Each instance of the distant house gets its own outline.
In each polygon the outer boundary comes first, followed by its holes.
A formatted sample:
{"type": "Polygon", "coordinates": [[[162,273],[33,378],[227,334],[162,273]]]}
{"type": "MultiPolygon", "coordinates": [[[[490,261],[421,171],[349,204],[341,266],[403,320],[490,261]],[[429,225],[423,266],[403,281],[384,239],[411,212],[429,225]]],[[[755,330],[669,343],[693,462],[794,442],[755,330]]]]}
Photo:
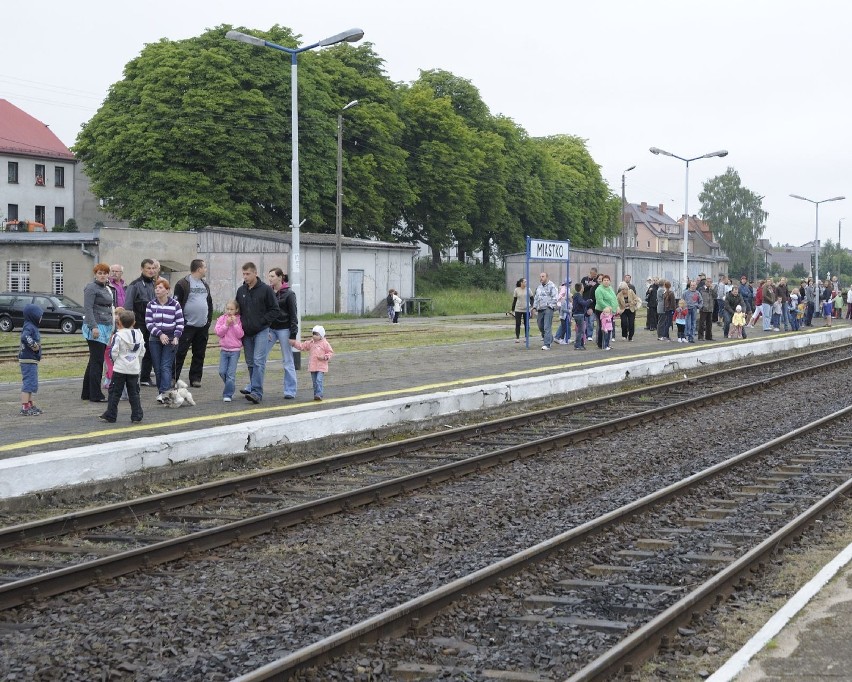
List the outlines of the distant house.
{"type": "MultiPolygon", "coordinates": [[[[676,221],[665,213],[663,203],[654,208],[643,201],[639,204],[627,203],[624,218],[626,222],[626,237],[625,248],[635,249],[641,252],[658,253],[678,250],[681,239],[680,234],[681,229],[676,221]]],[[[620,248],[621,240],[619,235],[605,240],[604,247],[620,248]]]]}
{"type": "Polygon", "coordinates": [[[0,223],[3,229],[18,229],[19,224],[39,224],[49,229],[56,225],[62,225],[75,215],[75,156],[46,125],[4,99],[0,99],[0,223]]]}
{"type": "MultiPolygon", "coordinates": [[[[715,240],[708,223],[692,214],[689,218],[690,247],[689,252],[698,255],[706,255],[719,256],[723,255],[721,247],[715,240]]],[[[679,230],[682,236],[684,217],[682,216],[678,221],[679,230]]]]}

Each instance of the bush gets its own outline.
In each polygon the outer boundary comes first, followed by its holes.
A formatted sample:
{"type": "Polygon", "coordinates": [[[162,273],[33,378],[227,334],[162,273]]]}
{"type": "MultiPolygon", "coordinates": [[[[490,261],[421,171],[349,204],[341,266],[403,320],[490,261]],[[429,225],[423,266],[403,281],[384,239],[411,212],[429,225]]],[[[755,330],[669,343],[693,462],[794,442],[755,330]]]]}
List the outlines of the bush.
{"type": "Polygon", "coordinates": [[[437,269],[422,262],[417,264],[415,281],[418,296],[425,295],[437,290],[448,289],[477,289],[499,291],[505,291],[505,271],[501,268],[490,267],[474,264],[468,264],[457,262],[442,263],[437,269]]]}
{"type": "Polygon", "coordinates": [[[64,228],[64,232],[75,233],[79,231],[77,223],[75,219],[69,218],[66,222],[64,228]]]}

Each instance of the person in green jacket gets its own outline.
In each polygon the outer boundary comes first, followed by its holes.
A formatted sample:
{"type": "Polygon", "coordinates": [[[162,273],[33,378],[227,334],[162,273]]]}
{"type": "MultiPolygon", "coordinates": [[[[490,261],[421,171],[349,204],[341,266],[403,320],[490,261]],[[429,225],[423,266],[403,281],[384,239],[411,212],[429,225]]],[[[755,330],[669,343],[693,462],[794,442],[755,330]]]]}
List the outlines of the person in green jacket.
{"type": "Polygon", "coordinates": [[[598,320],[597,331],[597,344],[600,349],[603,349],[603,335],[600,324],[600,318],[601,314],[605,308],[609,307],[613,310],[618,310],[618,305],[617,296],[611,286],[611,278],[607,275],[603,275],[602,281],[601,285],[596,288],[594,293],[595,299],[595,314],[598,320]]]}

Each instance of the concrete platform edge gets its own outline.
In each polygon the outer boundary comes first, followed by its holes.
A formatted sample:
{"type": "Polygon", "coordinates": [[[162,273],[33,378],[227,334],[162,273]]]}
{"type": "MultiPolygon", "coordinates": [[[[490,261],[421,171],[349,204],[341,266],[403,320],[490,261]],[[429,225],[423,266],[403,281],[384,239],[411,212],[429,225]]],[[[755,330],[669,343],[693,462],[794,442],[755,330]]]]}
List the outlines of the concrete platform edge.
{"type": "MultiPolygon", "coordinates": [[[[119,478],[148,469],[219,456],[233,456],[284,443],[291,444],[339,434],[367,431],[399,423],[420,421],[445,415],[481,410],[509,402],[516,402],[616,383],[629,379],[640,379],[748,357],[815,345],[817,340],[808,334],[747,343],[701,345],[690,351],[626,360],[613,356],[613,362],[547,375],[530,377],[369,403],[237,424],[133,439],[119,443],[77,447],[0,460],[0,499],[5,500],[73,485],[119,478]]],[[[822,332],[818,338],[820,346],[852,336],[852,327],[822,332]]]]}

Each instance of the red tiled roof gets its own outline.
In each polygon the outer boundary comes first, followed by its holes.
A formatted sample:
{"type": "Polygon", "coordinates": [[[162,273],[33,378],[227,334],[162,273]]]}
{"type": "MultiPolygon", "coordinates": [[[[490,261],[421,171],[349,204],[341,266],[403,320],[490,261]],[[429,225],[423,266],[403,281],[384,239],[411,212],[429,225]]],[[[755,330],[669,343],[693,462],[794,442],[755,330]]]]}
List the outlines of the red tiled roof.
{"type": "Polygon", "coordinates": [[[0,99],[0,153],[29,155],[33,156],[74,160],[74,155],[46,125],[4,99],[0,99]]]}

